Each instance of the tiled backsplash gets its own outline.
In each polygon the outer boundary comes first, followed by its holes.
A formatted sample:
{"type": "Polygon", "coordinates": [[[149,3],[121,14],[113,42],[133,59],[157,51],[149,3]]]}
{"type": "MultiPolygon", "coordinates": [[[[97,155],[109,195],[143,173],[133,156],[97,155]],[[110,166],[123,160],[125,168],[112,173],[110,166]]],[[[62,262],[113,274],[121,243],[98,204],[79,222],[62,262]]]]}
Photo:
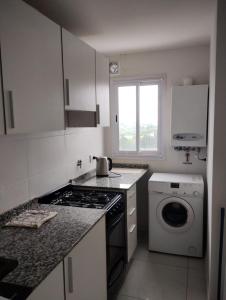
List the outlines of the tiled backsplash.
{"type": "Polygon", "coordinates": [[[0,137],[0,213],[5,211],[28,200],[47,192],[55,188],[60,185],[65,184],[70,179],[78,176],[94,168],[95,168],[95,161],[89,162],[89,155],[99,155],[103,154],[103,136],[101,128],[77,128],[59,132],[54,132],[25,136],[0,137]],[[76,166],[76,161],[82,159],[82,168],[76,166]]]}

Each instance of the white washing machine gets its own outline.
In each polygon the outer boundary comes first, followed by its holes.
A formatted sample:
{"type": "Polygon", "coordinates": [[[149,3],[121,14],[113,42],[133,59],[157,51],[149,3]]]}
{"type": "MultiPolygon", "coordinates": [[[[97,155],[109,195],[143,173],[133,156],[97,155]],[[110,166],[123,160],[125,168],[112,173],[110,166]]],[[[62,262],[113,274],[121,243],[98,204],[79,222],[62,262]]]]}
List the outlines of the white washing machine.
{"type": "Polygon", "coordinates": [[[204,185],[202,176],[198,175],[170,174],[171,173],[154,173],[149,180],[149,250],[154,251],[188,256],[201,257],[203,256],[203,207],[204,185]]]}

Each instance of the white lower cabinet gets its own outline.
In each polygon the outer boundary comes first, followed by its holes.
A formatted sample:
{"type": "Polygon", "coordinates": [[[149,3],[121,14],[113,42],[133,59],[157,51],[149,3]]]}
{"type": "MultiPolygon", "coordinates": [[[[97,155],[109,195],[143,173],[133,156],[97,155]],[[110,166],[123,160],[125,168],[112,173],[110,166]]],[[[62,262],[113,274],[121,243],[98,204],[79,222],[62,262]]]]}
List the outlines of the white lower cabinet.
{"type": "Polygon", "coordinates": [[[102,300],[107,300],[107,281],[106,258],[106,235],[105,218],[102,218],[73,249],[68,256],[65,257],[64,262],[61,262],[47,277],[31,294],[28,298],[28,300],[102,300]]]}
{"type": "Polygon", "coordinates": [[[64,288],[63,267],[63,263],[61,262],[47,277],[32,293],[28,298],[28,300],[47,300],[51,299],[58,300],[64,300],[64,288]]]}
{"type": "Polygon", "coordinates": [[[65,284],[66,300],[107,300],[107,283],[106,260],[106,243],[105,222],[105,218],[102,218],[86,236],[79,242],[65,259],[64,261],[65,269],[65,284]]]}
{"type": "Polygon", "coordinates": [[[137,214],[136,195],[136,185],[135,185],[127,191],[127,252],[128,262],[130,261],[137,246],[137,214]]]}

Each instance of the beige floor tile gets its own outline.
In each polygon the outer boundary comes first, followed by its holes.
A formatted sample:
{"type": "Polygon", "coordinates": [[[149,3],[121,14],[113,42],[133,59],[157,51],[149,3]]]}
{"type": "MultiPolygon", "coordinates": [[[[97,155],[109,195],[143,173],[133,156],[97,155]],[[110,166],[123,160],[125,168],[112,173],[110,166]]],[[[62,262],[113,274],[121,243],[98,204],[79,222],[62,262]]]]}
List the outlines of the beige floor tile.
{"type": "Polygon", "coordinates": [[[125,281],[119,293],[121,295],[126,295],[132,297],[138,298],[145,300],[186,300],[186,293],[187,271],[185,268],[178,268],[166,265],[154,264],[149,261],[135,260],[132,263],[130,269],[128,273],[125,281]]]}
{"type": "Polygon", "coordinates": [[[149,251],[147,246],[142,244],[138,246],[134,255],[134,259],[140,260],[143,261],[151,261],[149,262],[160,264],[167,265],[175,267],[180,267],[187,268],[188,262],[188,261],[187,257],[172,255],[171,255],[160,253],[151,252],[149,251]]]}
{"type": "Polygon", "coordinates": [[[188,279],[187,296],[187,300],[205,300],[207,299],[206,292],[206,286],[204,272],[200,271],[201,270],[189,269],[188,272],[188,279]]]}
{"type": "Polygon", "coordinates": [[[188,258],[188,268],[191,269],[197,270],[201,272],[204,272],[205,268],[205,264],[204,259],[198,258],[188,258]]]}
{"type": "Polygon", "coordinates": [[[132,297],[121,295],[120,295],[115,299],[118,300],[142,300],[144,299],[140,299],[132,297]]]}

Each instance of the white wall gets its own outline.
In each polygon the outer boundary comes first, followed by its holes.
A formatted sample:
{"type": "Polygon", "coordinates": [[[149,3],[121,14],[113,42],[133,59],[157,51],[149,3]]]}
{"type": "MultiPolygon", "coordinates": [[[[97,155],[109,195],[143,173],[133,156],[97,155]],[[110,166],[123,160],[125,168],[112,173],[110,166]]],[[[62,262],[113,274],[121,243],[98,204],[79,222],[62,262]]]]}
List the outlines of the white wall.
{"type": "Polygon", "coordinates": [[[6,136],[0,137],[0,213],[9,209],[26,201],[49,191],[65,183],[71,178],[76,177],[89,170],[95,168],[95,161],[89,164],[89,155],[101,155],[103,151],[103,133],[101,128],[78,128],[67,131],[52,132],[28,136],[19,136],[10,137],[6,136]],[[77,159],[82,159],[84,163],[82,169],[76,166],[77,159]]]}
{"type": "MultiPolygon", "coordinates": [[[[181,49],[159,51],[155,52],[148,52],[124,55],[110,57],[111,62],[115,60],[120,62],[120,76],[141,76],[161,74],[166,74],[167,78],[166,95],[163,105],[163,137],[165,152],[165,159],[156,161],[147,159],[141,161],[149,163],[153,171],[170,172],[202,173],[204,176],[206,171],[206,166],[205,162],[198,161],[192,157],[192,165],[185,165],[181,163],[185,160],[184,153],[175,152],[170,145],[170,133],[171,111],[171,88],[173,85],[180,84],[183,78],[189,76],[193,77],[196,84],[205,84],[209,82],[209,46],[198,46],[200,47],[179,48],[181,49]]],[[[112,154],[112,146],[111,129],[105,129],[105,151],[110,157],[112,154]]],[[[118,159],[114,159],[114,161],[122,161],[118,159]]]]}
{"type": "Polygon", "coordinates": [[[220,220],[220,207],[226,207],[226,123],[226,34],[226,4],[225,0],[218,0],[217,17],[216,25],[213,32],[211,43],[210,95],[209,118],[209,137],[207,178],[208,190],[208,265],[208,299],[213,300],[217,299],[218,262],[219,244],[220,220]]]}

